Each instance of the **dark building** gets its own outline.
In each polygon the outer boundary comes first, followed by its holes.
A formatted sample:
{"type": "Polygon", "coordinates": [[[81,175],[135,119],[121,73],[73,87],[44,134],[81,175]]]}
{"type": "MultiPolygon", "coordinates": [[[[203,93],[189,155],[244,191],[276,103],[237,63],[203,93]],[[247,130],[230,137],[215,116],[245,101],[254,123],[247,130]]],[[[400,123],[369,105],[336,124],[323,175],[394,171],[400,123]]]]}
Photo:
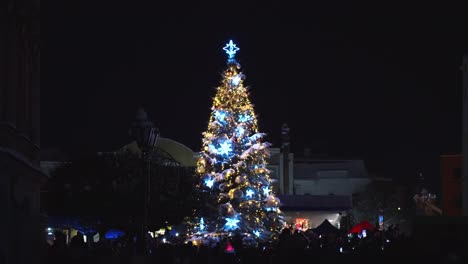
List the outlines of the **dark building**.
{"type": "Polygon", "coordinates": [[[462,149],[464,157],[463,164],[463,180],[464,178],[463,185],[463,204],[464,216],[468,216],[468,157],[468,99],[468,54],[463,59],[463,63],[461,68],[463,76],[463,116],[462,114],[463,120],[463,137],[462,141],[463,146],[462,149]]]}
{"type": "Polygon", "coordinates": [[[462,207],[462,165],[463,155],[441,155],[441,166],[442,194],[442,210],[444,215],[453,216],[461,216],[463,212],[462,207]]]}
{"type": "Polygon", "coordinates": [[[307,229],[316,227],[326,220],[340,229],[341,216],[346,216],[352,208],[352,195],[363,190],[370,181],[363,159],[336,159],[313,155],[312,150],[306,147],[302,156],[291,152],[289,148],[290,142],[288,125],[284,124],[281,128],[282,143],[281,148],[269,148],[270,156],[267,167],[270,171],[270,176],[274,181],[274,189],[281,202],[281,208],[284,212],[284,219],[290,224],[295,224],[297,228],[307,229]]]}
{"type": "Polygon", "coordinates": [[[40,188],[46,178],[39,168],[40,104],[39,100],[40,80],[40,49],[39,45],[40,31],[40,0],[7,0],[0,2],[0,206],[2,213],[0,220],[0,263],[14,264],[19,263],[39,263],[44,239],[44,230],[41,224],[43,220],[40,215],[40,188]]]}

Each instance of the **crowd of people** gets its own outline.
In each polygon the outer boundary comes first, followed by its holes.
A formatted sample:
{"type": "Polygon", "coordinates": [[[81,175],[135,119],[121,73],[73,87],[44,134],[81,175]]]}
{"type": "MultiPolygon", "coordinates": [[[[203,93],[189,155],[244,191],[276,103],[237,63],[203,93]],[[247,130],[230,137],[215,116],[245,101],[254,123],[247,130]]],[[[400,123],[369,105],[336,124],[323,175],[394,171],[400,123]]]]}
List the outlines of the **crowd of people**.
{"type": "MultiPolygon", "coordinates": [[[[148,242],[148,263],[187,264],[212,264],[216,263],[229,264],[233,263],[244,264],[269,264],[290,263],[294,261],[301,263],[336,263],[340,262],[365,263],[397,263],[403,261],[407,263],[415,262],[428,263],[466,263],[466,256],[459,241],[440,241],[432,247],[428,247],[413,238],[401,234],[397,228],[390,227],[384,232],[370,232],[363,234],[318,234],[311,229],[303,231],[284,228],[277,241],[270,243],[261,243],[254,247],[243,247],[241,236],[234,236],[228,239],[221,239],[218,243],[201,244],[197,245],[182,240],[174,241],[158,238],[151,238],[148,242]]],[[[137,253],[135,244],[133,240],[124,238],[111,240],[103,239],[95,243],[85,243],[82,234],[75,235],[67,245],[64,234],[56,232],[53,244],[48,247],[42,263],[92,263],[127,264],[134,263],[137,253]]]]}

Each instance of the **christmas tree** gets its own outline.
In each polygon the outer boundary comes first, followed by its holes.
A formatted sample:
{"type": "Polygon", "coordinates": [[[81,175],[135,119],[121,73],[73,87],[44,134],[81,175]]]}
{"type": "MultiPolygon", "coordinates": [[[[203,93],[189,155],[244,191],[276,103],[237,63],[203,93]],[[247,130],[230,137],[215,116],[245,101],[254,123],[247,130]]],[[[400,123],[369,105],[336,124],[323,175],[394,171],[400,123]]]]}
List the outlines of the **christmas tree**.
{"type": "Polygon", "coordinates": [[[207,130],[203,134],[203,146],[197,164],[196,172],[198,179],[197,189],[200,194],[199,201],[201,206],[195,213],[197,217],[192,223],[192,231],[195,237],[220,237],[236,235],[241,235],[246,243],[254,244],[261,241],[268,241],[275,238],[284,225],[282,214],[279,208],[279,200],[272,192],[271,180],[269,176],[269,171],[266,167],[266,160],[269,156],[268,148],[271,144],[261,141],[265,134],[258,131],[257,119],[252,104],[249,99],[248,88],[243,84],[245,77],[242,73],[240,65],[235,59],[235,55],[239,48],[231,41],[223,48],[228,55],[227,68],[223,74],[223,80],[217,89],[207,130]]]}

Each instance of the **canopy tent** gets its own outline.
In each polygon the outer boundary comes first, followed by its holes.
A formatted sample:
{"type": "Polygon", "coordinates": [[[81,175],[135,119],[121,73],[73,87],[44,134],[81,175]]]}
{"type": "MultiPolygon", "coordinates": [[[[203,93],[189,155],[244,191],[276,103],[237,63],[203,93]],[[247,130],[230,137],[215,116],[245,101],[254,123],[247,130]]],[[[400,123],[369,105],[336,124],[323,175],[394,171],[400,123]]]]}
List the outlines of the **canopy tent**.
{"type": "Polygon", "coordinates": [[[351,229],[348,233],[352,233],[357,234],[362,233],[362,230],[370,231],[374,231],[375,230],[375,226],[374,226],[367,221],[363,221],[357,224],[353,227],[351,229]]]}
{"type": "Polygon", "coordinates": [[[86,224],[85,221],[79,221],[81,220],[77,217],[71,217],[57,216],[51,215],[47,217],[47,222],[48,226],[54,228],[67,229],[71,228],[75,229],[84,234],[91,234],[97,231],[92,228],[92,226],[97,226],[97,221],[90,221],[86,224]]]}
{"type": "Polygon", "coordinates": [[[334,226],[326,219],[321,223],[321,224],[314,229],[312,230],[316,233],[321,235],[332,234],[336,234],[340,232],[339,229],[334,226]]]}
{"type": "Polygon", "coordinates": [[[120,230],[114,229],[112,229],[108,231],[105,234],[105,238],[108,239],[117,239],[125,235],[125,232],[124,232],[120,230]]]}

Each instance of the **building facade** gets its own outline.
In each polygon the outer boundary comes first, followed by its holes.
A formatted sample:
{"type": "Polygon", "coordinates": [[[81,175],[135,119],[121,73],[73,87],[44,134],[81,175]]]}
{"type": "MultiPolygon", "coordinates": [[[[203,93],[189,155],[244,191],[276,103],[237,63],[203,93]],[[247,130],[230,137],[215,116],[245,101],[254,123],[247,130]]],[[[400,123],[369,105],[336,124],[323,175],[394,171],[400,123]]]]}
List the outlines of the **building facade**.
{"type": "Polygon", "coordinates": [[[285,160],[281,149],[277,148],[270,148],[270,157],[267,168],[270,170],[270,175],[274,182],[274,190],[279,194],[278,196],[281,201],[281,208],[284,213],[286,221],[290,224],[298,226],[302,228],[314,228],[321,224],[324,220],[327,220],[336,227],[340,227],[340,221],[342,216],[346,216],[352,208],[352,195],[363,190],[370,181],[364,162],[358,159],[350,159],[346,160],[326,158],[315,159],[307,156],[295,159],[294,153],[288,153],[288,160],[287,168],[284,168],[285,160]],[[286,185],[285,177],[288,181],[286,185]],[[283,176],[287,173],[287,177],[283,176]]]}
{"type": "Polygon", "coordinates": [[[43,220],[40,213],[40,189],[46,178],[39,168],[40,95],[40,50],[39,46],[40,30],[39,26],[40,18],[39,0],[28,0],[22,1],[9,0],[1,2],[0,7],[0,171],[0,208],[2,208],[2,217],[0,217],[0,263],[15,264],[20,263],[31,264],[40,262],[41,254],[45,252],[43,220]]]}
{"type": "Polygon", "coordinates": [[[369,177],[363,161],[359,160],[320,159],[322,160],[309,160],[294,164],[294,187],[296,195],[351,195],[354,193],[360,192],[369,182],[369,177]]]}

